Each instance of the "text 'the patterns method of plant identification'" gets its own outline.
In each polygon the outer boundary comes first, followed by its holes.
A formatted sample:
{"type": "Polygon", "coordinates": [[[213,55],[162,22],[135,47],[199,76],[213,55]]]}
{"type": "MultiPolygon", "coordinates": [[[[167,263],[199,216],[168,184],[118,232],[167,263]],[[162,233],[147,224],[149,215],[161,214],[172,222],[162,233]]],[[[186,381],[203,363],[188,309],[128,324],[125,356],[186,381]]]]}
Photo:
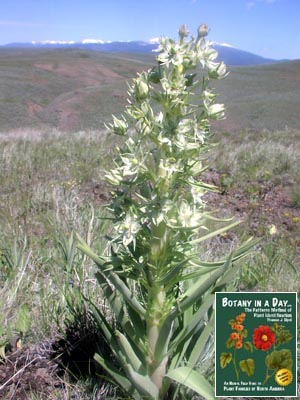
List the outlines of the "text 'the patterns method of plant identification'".
{"type": "Polygon", "coordinates": [[[106,173],[106,180],[112,187],[112,200],[108,208],[111,217],[112,231],[109,240],[109,252],[104,255],[98,255],[78,236],[78,247],[98,265],[97,279],[102,288],[106,303],[110,310],[108,319],[99,307],[91,305],[92,312],[100,330],[111,349],[114,361],[109,361],[97,353],[94,357],[127,396],[134,399],[188,399],[197,394],[207,399],[214,399],[213,388],[200,369],[207,343],[212,337],[214,322],[214,292],[222,289],[233,280],[238,268],[236,261],[248,253],[254,244],[248,241],[223,259],[210,262],[201,257],[201,244],[237,225],[238,222],[221,221],[217,228],[212,228],[218,221],[206,208],[203,194],[216,189],[201,180],[201,174],[205,170],[204,157],[209,148],[210,121],[224,118],[224,105],[215,103],[215,95],[211,87],[211,82],[224,78],[227,74],[224,62],[216,62],[217,53],[206,39],[208,29],[206,25],[200,25],[196,38],[190,37],[186,25],[180,28],[178,41],[167,38],[160,39],[156,66],[136,76],[129,90],[129,104],[121,117],[114,116],[109,128],[115,134],[124,136],[124,146],[118,150],[114,162],[116,166],[106,173]]]}

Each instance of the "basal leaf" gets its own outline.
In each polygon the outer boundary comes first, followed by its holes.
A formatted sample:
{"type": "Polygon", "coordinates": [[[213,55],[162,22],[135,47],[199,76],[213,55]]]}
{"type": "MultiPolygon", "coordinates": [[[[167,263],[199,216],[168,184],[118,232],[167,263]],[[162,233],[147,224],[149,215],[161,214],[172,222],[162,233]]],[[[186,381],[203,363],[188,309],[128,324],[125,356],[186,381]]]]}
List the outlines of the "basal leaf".
{"type": "Polygon", "coordinates": [[[215,400],[213,388],[202,375],[198,372],[188,367],[179,367],[168,372],[167,377],[191,389],[198,394],[203,397],[207,400],[215,400]]]}

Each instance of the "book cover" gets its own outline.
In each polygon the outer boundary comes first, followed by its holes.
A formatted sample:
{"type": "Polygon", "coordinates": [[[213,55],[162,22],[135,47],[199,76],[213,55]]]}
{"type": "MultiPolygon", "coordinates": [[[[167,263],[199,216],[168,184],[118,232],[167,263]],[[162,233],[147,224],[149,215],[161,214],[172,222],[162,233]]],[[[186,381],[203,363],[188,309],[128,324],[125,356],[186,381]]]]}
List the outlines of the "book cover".
{"type": "Polygon", "coordinates": [[[215,328],[215,397],[297,397],[297,293],[291,292],[238,292],[234,293],[218,292],[215,296],[216,311],[215,328]]]}

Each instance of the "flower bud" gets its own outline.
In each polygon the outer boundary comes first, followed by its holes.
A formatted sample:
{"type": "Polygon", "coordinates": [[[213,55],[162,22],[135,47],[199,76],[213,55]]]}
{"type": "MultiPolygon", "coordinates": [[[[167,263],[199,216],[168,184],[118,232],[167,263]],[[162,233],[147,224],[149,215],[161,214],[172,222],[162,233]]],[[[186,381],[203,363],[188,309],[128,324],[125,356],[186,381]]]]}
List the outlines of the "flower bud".
{"type": "Polygon", "coordinates": [[[228,74],[226,71],[226,65],[222,62],[220,63],[209,63],[208,65],[209,69],[208,74],[210,78],[215,79],[221,79],[227,76],[228,74]]]}
{"type": "Polygon", "coordinates": [[[208,26],[205,24],[201,24],[198,29],[198,37],[202,38],[203,37],[207,36],[208,34],[208,30],[209,32],[208,26]]]}
{"type": "Polygon", "coordinates": [[[139,100],[143,100],[144,99],[148,96],[149,90],[148,84],[142,79],[141,78],[136,80],[135,91],[136,98],[139,100]]]}
{"type": "Polygon", "coordinates": [[[111,129],[112,129],[115,134],[123,136],[126,134],[128,126],[127,125],[126,121],[122,119],[119,119],[113,115],[113,124],[110,124],[111,129]]]}
{"type": "Polygon", "coordinates": [[[186,25],[184,24],[180,27],[179,31],[179,35],[180,39],[185,39],[183,38],[188,37],[189,33],[189,32],[186,25]]]}
{"type": "Polygon", "coordinates": [[[219,120],[224,118],[225,114],[225,109],[223,104],[209,104],[211,105],[206,105],[206,109],[208,116],[212,119],[214,119],[219,120]]]}

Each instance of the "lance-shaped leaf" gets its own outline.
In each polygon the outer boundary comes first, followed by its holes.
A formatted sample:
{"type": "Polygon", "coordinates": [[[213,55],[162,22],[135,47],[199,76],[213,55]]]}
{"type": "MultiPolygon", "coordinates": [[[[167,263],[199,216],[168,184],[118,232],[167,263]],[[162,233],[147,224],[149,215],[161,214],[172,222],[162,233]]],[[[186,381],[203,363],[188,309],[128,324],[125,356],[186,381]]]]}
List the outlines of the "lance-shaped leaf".
{"type": "Polygon", "coordinates": [[[76,235],[77,241],[77,248],[80,250],[95,262],[99,267],[103,266],[104,263],[107,262],[107,259],[103,257],[101,257],[95,254],[92,250],[86,243],[82,237],[77,233],[76,235]]]}
{"type": "Polygon", "coordinates": [[[183,268],[189,261],[189,259],[184,259],[172,267],[164,276],[160,278],[159,283],[159,284],[163,286],[165,285],[172,286],[180,280],[181,274],[181,272],[183,268]]]}
{"type": "Polygon", "coordinates": [[[116,368],[110,363],[99,355],[100,354],[96,354],[95,353],[94,358],[104,370],[108,372],[116,383],[124,390],[135,400],[140,400],[140,395],[136,390],[134,386],[131,381],[127,378],[126,374],[122,372],[123,371],[116,368]]]}
{"type": "Polygon", "coordinates": [[[150,400],[159,400],[159,391],[156,385],[151,381],[150,377],[146,375],[142,375],[134,371],[130,364],[126,366],[127,368],[128,376],[134,385],[134,386],[145,399],[150,400]]]}
{"type": "Polygon", "coordinates": [[[119,360],[121,364],[125,365],[126,364],[126,360],[121,350],[114,331],[111,327],[107,321],[106,317],[103,314],[94,304],[90,303],[93,310],[93,316],[100,330],[104,335],[112,351],[116,356],[119,360]]]}
{"type": "Polygon", "coordinates": [[[202,280],[198,281],[187,290],[182,301],[178,303],[178,308],[172,311],[178,313],[178,311],[183,312],[192,305],[200,298],[204,295],[207,290],[217,281],[219,277],[223,275],[226,270],[231,264],[231,257],[229,257],[224,266],[213,273],[208,278],[203,281],[202,280]]]}
{"type": "Polygon", "coordinates": [[[145,316],[146,312],[146,311],[140,303],[133,294],[132,289],[131,291],[125,282],[121,280],[117,274],[113,272],[109,272],[109,279],[110,281],[115,287],[123,297],[125,302],[129,306],[134,310],[141,316],[145,316]]]}
{"type": "Polygon", "coordinates": [[[180,333],[179,332],[175,340],[174,341],[177,347],[182,341],[185,341],[195,333],[201,324],[202,322],[203,324],[204,317],[208,310],[212,305],[214,301],[214,295],[209,294],[204,300],[199,309],[194,313],[192,313],[190,320],[187,321],[186,318],[183,318],[183,326],[180,333]]]}
{"type": "Polygon", "coordinates": [[[203,376],[198,372],[188,367],[180,367],[169,371],[166,376],[182,385],[184,385],[191,389],[196,393],[203,397],[207,400],[215,400],[214,391],[212,387],[203,376]]]}
{"type": "Polygon", "coordinates": [[[222,228],[218,229],[198,238],[191,241],[188,243],[192,245],[197,244],[212,238],[229,230],[233,228],[241,223],[240,221],[237,221],[233,223],[222,228]]]}
{"type": "Polygon", "coordinates": [[[173,333],[173,322],[174,322],[172,318],[167,317],[162,326],[160,329],[158,338],[156,344],[154,354],[154,359],[159,363],[165,358],[168,352],[168,348],[171,337],[173,333]]]}
{"type": "Polygon", "coordinates": [[[139,302],[135,297],[124,281],[121,280],[117,274],[107,268],[103,268],[104,264],[103,259],[105,258],[101,258],[95,254],[79,235],[77,235],[78,242],[77,247],[91,258],[100,268],[102,273],[111,284],[113,284],[120,294],[122,295],[128,306],[132,307],[136,312],[142,316],[144,316],[146,312],[145,310],[139,302]]]}
{"type": "MultiPolygon", "coordinates": [[[[113,290],[109,284],[106,278],[100,273],[96,273],[96,277],[104,293],[104,297],[108,300],[109,304],[118,324],[124,329],[124,331],[132,337],[139,334],[132,326],[131,322],[128,317],[124,306],[124,302],[121,301],[117,291],[113,290]]],[[[88,303],[90,299],[86,299],[88,303]]]]}
{"type": "MultiPolygon", "coordinates": [[[[191,367],[197,363],[191,364],[195,359],[198,360],[202,353],[205,345],[213,329],[214,323],[211,315],[210,320],[204,324],[204,318],[205,314],[212,305],[214,300],[214,295],[208,295],[203,303],[196,313],[187,313],[186,311],[184,316],[191,314],[190,320],[189,318],[183,318],[183,325],[179,333],[177,328],[178,334],[172,340],[170,348],[173,349],[172,358],[170,366],[174,368],[180,365],[184,357],[191,367]],[[193,346],[189,345],[193,342],[193,346]]],[[[192,311],[191,307],[188,311],[192,311]]]]}
{"type": "MultiPolygon", "coordinates": [[[[117,291],[112,289],[111,285],[109,285],[108,281],[105,276],[100,273],[96,273],[96,277],[104,293],[105,298],[108,300],[112,312],[113,312],[117,322],[122,328],[127,335],[138,344],[143,344],[143,337],[145,332],[143,328],[143,322],[139,315],[131,308],[126,309],[124,301],[121,301],[120,297],[117,291]]],[[[86,298],[86,302],[90,302],[88,298],[86,298]]]]}
{"type": "Polygon", "coordinates": [[[216,283],[214,290],[216,291],[220,291],[230,282],[234,282],[234,281],[237,277],[237,275],[238,271],[240,267],[237,263],[237,265],[235,265],[231,268],[225,273],[222,276],[216,283]]]}
{"type": "Polygon", "coordinates": [[[120,347],[120,348],[126,359],[128,364],[130,364],[135,371],[139,371],[143,365],[141,360],[138,356],[137,351],[136,353],[127,339],[121,332],[117,331],[116,332],[116,336],[118,340],[120,347]]]}
{"type": "MultiPolygon", "coordinates": [[[[232,258],[232,262],[234,262],[247,255],[248,255],[252,248],[260,242],[260,240],[255,240],[249,239],[237,249],[233,251],[232,258]]],[[[226,263],[226,259],[221,260],[212,262],[203,261],[199,259],[199,254],[198,252],[192,256],[194,257],[190,259],[190,263],[195,266],[199,266],[202,270],[203,267],[210,268],[220,267],[226,263]]],[[[206,271],[208,270],[204,269],[204,273],[208,272],[206,271]]]]}
{"type": "MultiPolygon", "coordinates": [[[[203,352],[204,348],[210,337],[214,328],[214,318],[212,314],[211,316],[205,327],[201,333],[198,337],[192,348],[190,355],[187,358],[188,365],[195,367],[198,363],[201,356],[203,352]]],[[[197,336],[195,333],[194,337],[197,336]]]]}

